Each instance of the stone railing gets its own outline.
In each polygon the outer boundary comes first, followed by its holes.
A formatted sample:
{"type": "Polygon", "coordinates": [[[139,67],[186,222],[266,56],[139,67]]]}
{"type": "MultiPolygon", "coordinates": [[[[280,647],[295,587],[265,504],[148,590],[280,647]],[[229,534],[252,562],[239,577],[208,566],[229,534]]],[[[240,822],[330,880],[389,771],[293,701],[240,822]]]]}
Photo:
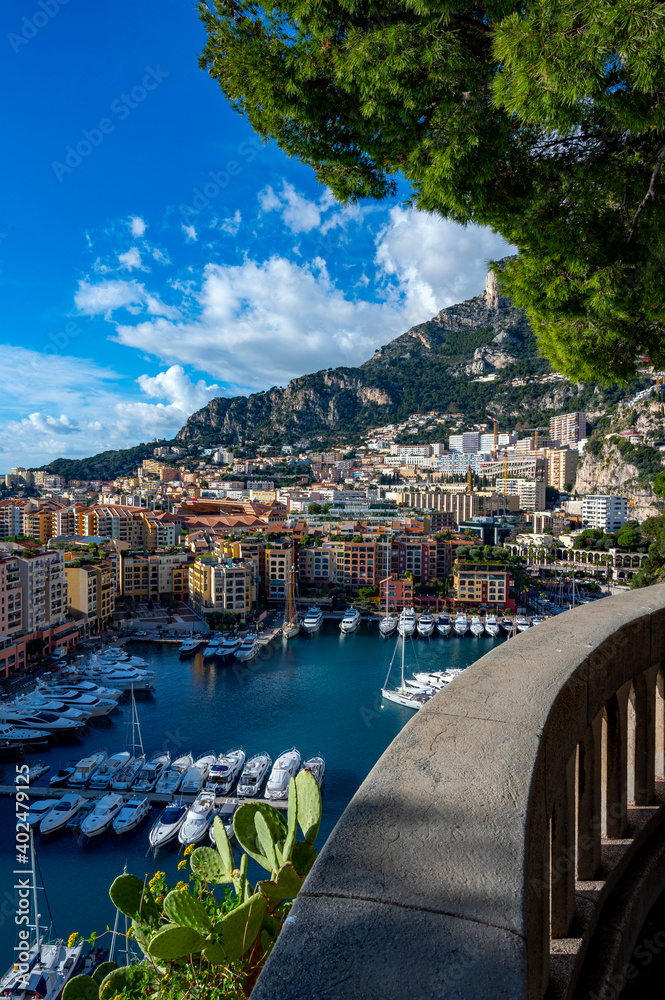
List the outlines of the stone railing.
{"type": "Polygon", "coordinates": [[[538,1000],[545,997],[616,997],[646,913],[665,887],[665,807],[661,809],[665,726],[663,672],[665,656],[665,584],[577,608],[513,638],[483,657],[411,719],[374,767],[334,829],[304,887],[253,994],[253,1000],[439,1000],[538,1000]]]}

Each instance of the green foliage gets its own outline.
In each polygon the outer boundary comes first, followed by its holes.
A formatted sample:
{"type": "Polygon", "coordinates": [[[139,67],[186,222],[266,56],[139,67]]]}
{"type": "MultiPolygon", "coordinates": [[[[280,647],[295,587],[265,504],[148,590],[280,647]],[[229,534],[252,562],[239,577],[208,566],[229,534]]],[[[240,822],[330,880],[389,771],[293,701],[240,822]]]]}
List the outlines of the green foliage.
{"type": "Polygon", "coordinates": [[[654,482],[653,491],[655,495],[665,499],[665,469],[656,475],[654,482]]]}
{"type": "Polygon", "coordinates": [[[79,460],[62,458],[56,459],[40,470],[60,475],[67,480],[73,479],[80,480],[92,480],[96,479],[109,480],[136,472],[137,466],[146,458],[152,458],[155,447],[173,444],[172,441],[161,440],[138,445],[134,447],[115,451],[110,450],[88,458],[79,460]]]}

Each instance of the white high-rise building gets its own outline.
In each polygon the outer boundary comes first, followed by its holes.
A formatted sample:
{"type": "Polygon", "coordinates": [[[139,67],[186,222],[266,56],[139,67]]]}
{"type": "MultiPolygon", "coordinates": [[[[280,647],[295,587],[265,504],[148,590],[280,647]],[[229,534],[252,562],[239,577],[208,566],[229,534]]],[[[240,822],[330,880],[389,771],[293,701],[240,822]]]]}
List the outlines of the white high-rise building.
{"type": "Polygon", "coordinates": [[[582,519],[591,528],[598,529],[608,532],[617,531],[627,519],[627,498],[611,495],[590,495],[583,498],[582,509],[582,519]]]}
{"type": "Polygon", "coordinates": [[[452,435],[449,439],[449,450],[452,452],[465,453],[465,454],[478,452],[480,450],[480,432],[465,432],[460,435],[452,435]]]}

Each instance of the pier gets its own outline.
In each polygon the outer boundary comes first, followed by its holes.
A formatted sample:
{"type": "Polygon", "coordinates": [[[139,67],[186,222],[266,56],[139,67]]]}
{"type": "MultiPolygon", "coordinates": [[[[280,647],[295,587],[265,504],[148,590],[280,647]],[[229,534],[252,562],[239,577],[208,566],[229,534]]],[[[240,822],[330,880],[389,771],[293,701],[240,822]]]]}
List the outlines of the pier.
{"type": "MultiPolygon", "coordinates": [[[[12,797],[19,791],[28,791],[31,798],[60,798],[66,794],[77,794],[88,799],[97,798],[107,794],[122,794],[125,798],[136,797],[148,797],[151,806],[167,806],[174,800],[185,805],[193,803],[199,793],[186,793],[181,795],[177,793],[148,793],[132,792],[130,789],[116,792],[112,788],[98,789],[67,786],[52,788],[48,786],[27,786],[22,784],[18,786],[12,785],[0,785],[0,796],[12,797]]],[[[227,803],[236,804],[241,804],[245,802],[262,801],[274,806],[279,809],[286,811],[288,807],[288,800],[268,800],[261,796],[250,798],[222,795],[215,798],[216,807],[227,803]]]]}

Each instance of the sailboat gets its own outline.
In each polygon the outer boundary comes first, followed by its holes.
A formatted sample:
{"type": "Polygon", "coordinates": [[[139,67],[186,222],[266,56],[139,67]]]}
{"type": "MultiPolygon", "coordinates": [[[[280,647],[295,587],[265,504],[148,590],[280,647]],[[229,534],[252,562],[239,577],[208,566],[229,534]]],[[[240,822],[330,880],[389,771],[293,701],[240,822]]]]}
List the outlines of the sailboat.
{"type": "Polygon", "coordinates": [[[295,578],[296,574],[295,553],[295,548],[293,554],[289,591],[288,619],[283,622],[282,633],[285,638],[289,639],[296,636],[301,631],[301,625],[298,619],[295,601],[295,578]]]}
{"type": "Polygon", "coordinates": [[[429,699],[430,695],[420,690],[407,686],[404,675],[405,667],[405,648],[406,636],[401,634],[397,642],[381,694],[384,699],[412,709],[420,709],[429,699]],[[401,639],[401,679],[400,686],[391,689],[387,686],[400,637],[401,639]]]}
{"type": "Polygon", "coordinates": [[[387,551],[385,588],[386,594],[386,600],[385,615],[379,623],[379,632],[382,637],[386,638],[392,634],[397,627],[397,620],[394,616],[390,614],[389,599],[389,582],[391,575],[392,534],[387,537],[387,551]]]}
{"type": "Polygon", "coordinates": [[[47,929],[39,925],[37,873],[33,833],[30,838],[31,870],[31,885],[27,887],[30,891],[32,913],[26,910],[26,919],[34,922],[19,925],[19,941],[16,951],[16,959],[8,970],[0,979],[0,996],[33,998],[38,996],[43,1000],[57,1000],[66,984],[70,980],[79,961],[84,944],[83,938],[71,947],[58,940],[47,941],[41,933],[47,929]]]}
{"type": "Polygon", "coordinates": [[[133,686],[131,690],[130,717],[128,724],[131,728],[131,752],[128,762],[118,771],[113,776],[111,782],[111,788],[116,791],[128,791],[139,777],[146,760],[137,710],[133,686]]]}

